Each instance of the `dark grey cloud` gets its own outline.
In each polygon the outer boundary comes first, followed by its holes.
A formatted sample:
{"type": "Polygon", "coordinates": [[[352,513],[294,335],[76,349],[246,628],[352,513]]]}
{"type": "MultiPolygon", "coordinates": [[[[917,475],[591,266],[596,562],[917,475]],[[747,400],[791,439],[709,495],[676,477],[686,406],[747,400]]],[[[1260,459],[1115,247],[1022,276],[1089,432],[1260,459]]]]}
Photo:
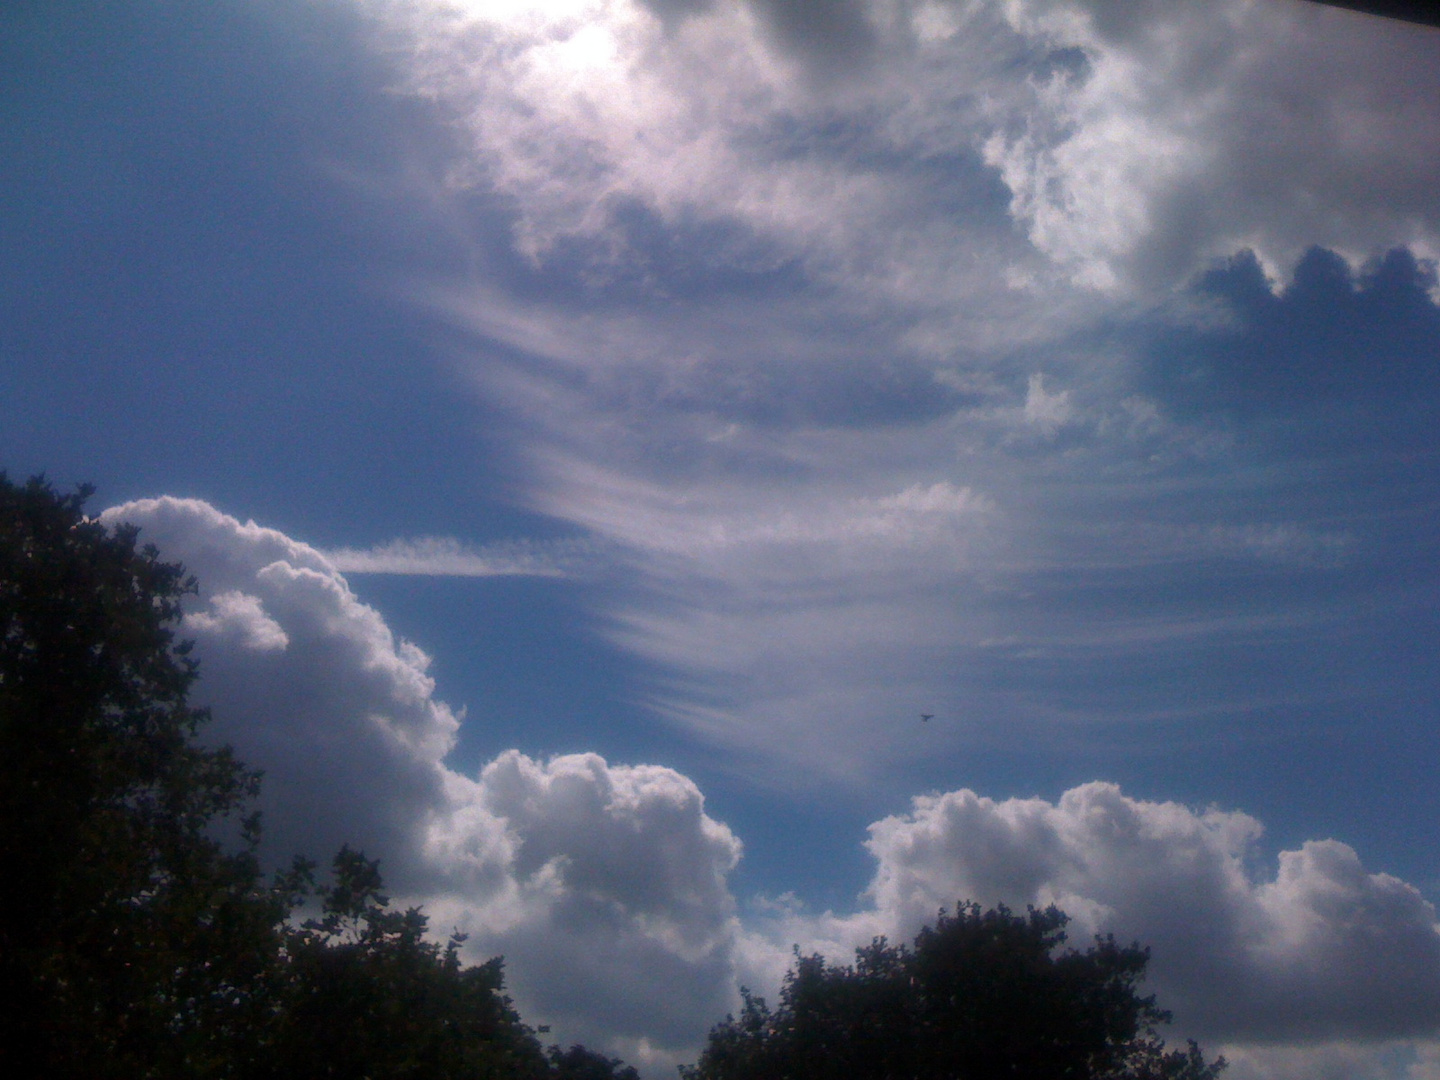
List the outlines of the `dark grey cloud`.
{"type": "Polygon", "coordinates": [[[878,35],[869,18],[870,5],[861,0],[748,0],[750,7],[757,12],[777,43],[787,52],[801,59],[812,74],[824,81],[838,81],[852,77],[873,59],[873,52],[878,43],[878,35]]]}

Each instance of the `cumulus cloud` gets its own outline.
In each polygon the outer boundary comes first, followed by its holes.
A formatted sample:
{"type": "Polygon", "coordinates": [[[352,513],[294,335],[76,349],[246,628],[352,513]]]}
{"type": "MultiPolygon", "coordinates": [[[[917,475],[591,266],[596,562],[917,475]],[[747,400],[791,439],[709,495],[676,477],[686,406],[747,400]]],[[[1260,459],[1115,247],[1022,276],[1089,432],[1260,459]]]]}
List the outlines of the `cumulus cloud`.
{"type": "MultiPolygon", "coordinates": [[[[435,910],[472,934],[476,948],[509,954],[518,994],[568,1018],[574,1035],[598,1044],[616,1039],[630,1059],[653,1061],[689,1048],[701,1032],[731,1005],[735,909],[725,878],[739,860],[740,843],[726,827],[706,816],[699,788],[672,770],[655,766],[610,766],[594,754],[570,755],[542,764],[510,750],[485,767],[465,799],[503,823],[514,844],[506,864],[508,894],[501,904],[478,908],[464,890],[463,878],[435,910]]],[[[433,832],[430,842],[442,850],[471,843],[475,830],[467,823],[433,832]]]]}
{"type": "Polygon", "coordinates": [[[271,849],[281,861],[298,852],[322,859],[358,834],[373,854],[383,855],[401,875],[410,872],[425,818],[446,805],[436,766],[453,745],[458,719],[446,704],[433,699],[428,657],[416,646],[396,639],[377,611],[361,603],[322,553],[271,529],[238,521],[197,500],[159,498],[107,509],[102,522],[129,521],[171,558],[181,561],[204,585],[185,627],[204,659],[200,695],[217,706],[208,736],[242,748],[247,762],[265,773],[264,809],[270,822],[271,849]],[[375,799],[372,786],[382,778],[386,797],[375,799]],[[243,629],[242,648],[224,648],[243,629]]]}
{"type": "Polygon", "coordinates": [[[1197,258],[1227,256],[1242,248],[1254,249],[1276,277],[1286,275],[1304,251],[1317,243],[1343,252],[1356,263],[1400,243],[1434,256],[1440,213],[1429,178],[1440,129],[1435,90],[1440,71],[1434,35],[1392,22],[1302,3],[1231,3],[1201,7],[1148,3],[1116,5],[1060,1],[1007,5],[1016,29],[1075,58],[1036,88],[1024,118],[989,136],[985,153],[1012,191],[1012,209],[1038,247],[1099,286],[1153,272],[1172,279],[1193,269],[1197,258]]]}
{"type": "MultiPolygon", "coordinates": [[[[437,930],[467,930],[477,955],[506,954],[514,990],[527,1018],[659,1070],[693,1057],[704,1030],[732,1006],[736,977],[773,992],[795,942],[840,958],[878,933],[905,940],[942,907],[970,897],[986,905],[1058,904],[1074,917],[1072,941],[1103,931],[1152,945],[1152,987],[1177,1015],[1178,1029],[1232,1055],[1241,1080],[1327,1075],[1430,1077],[1440,1005],[1440,940],[1434,908],[1410,884],[1364,867],[1356,851],[1335,840],[1316,840],[1280,854],[1271,872],[1260,866],[1261,823],[1242,813],[1136,800],[1106,782],[1075,787],[1057,799],[991,800],[967,789],[916,797],[908,811],[873,823],[866,845],[877,866],[859,911],[811,915],[793,898],[738,909],[727,882],[742,853],[739,838],[708,814],[696,783],[667,767],[611,764],[591,753],[536,760],[512,749],[467,776],[445,765],[460,718],[435,696],[424,653],[394,635],[321,553],[274,530],[240,522],[197,500],[161,498],[114,507],[101,520],[131,522],[169,558],[183,560],[203,584],[185,623],[202,663],[201,694],[215,709],[212,731],[267,772],[264,802],[272,845],[323,855],[347,840],[380,857],[395,892],[428,908],[437,930]]],[[[974,512],[972,495],[944,483],[910,488],[863,504],[868,513],[963,514],[974,512]]]]}
{"type": "Polygon", "coordinates": [[[284,650],[289,644],[289,638],[281,626],[265,612],[262,601],[257,597],[236,591],[216,594],[212,597],[209,609],[191,613],[188,625],[203,634],[220,638],[230,638],[243,648],[261,651],[284,650]]]}
{"type": "Polygon", "coordinates": [[[556,1024],[557,1036],[610,1046],[637,1061],[675,1060],[728,1006],[735,918],[726,878],[740,857],[740,843],[726,827],[708,816],[699,790],[685,776],[660,767],[611,765],[592,753],[537,762],[511,750],[469,777],[445,765],[461,718],[435,695],[424,651],[392,634],[379,612],[360,601],[328,556],[275,530],[240,522],[203,502],[168,497],[128,503],[103,513],[104,523],[131,522],[170,559],[182,561],[202,585],[183,622],[202,666],[197,699],[213,708],[205,737],[233,745],[241,759],[262,770],[267,858],[282,863],[297,851],[322,861],[346,842],[379,859],[392,892],[427,906],[438,930],[470,930],[476,954],[504,954],[526,1019],[556,1024]]]}
{"type": "Polygon", "coordinates": [[[1435,910],[1414,887],[1390,875],[1366,871],[1354,849],[1334,840],[1313,841],[1281,854],[1272,872],[1259,867],[1260,822],[1242,813],[1143,801],[1126,796],[1114,785],[1096,782],[1069,790],[1054,803],[1041,799],[991,800],[968,790],[916,797],[909,812],[873,823],[867,845],[878,866],[866,894],[871,906],[853,916],[812,918],[794,910],[773,917],[780,932],[840,953],[878,933],[905,940],[944,907],[970,898],[988,906],[1058,905],[1072,916],[1071,942],[1082,945],[1096,932],[1142,942],[1152,947],[1151,986],[1176,1016],[1179,1031],[1202,1038],[1207,1046],[1329,1046],[1351,1040],[1353,1054],[1369,1054],[1390,1039],[1434,1039],[1440,1021],[1440,933],[1435,910]]]}

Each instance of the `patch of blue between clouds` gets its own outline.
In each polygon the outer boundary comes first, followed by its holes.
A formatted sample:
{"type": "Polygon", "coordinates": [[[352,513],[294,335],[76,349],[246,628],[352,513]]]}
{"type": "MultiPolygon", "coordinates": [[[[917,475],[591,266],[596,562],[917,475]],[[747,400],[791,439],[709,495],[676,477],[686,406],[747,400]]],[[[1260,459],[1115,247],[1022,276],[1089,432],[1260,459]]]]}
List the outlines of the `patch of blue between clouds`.
{"type": "Polygon", "coordinates": [[[1225,450],[1162,473],[1129,504],[1110,502],[1109,512],[1192,529],[1249,532],[1245,550],[1172,567],[1059,570],[1041,589],[1050,621],[1141,612],[1178,622],[1251,616],[1253,628],[1126,653],[1000,664],[997,676],[1042,698],[1073,703],[1081,713],[1117,716],[1112,736],[1077,753],[1056,779],[1063,786],[1095,775],[1114,779],[1139,796],[1243,807],[1266,823],[1270,847],[1292,846],[1307,836],[1329,835],[1354,843],[1373,864],[1436,891],[1440,847],[1424,824],[1440,811],[1431,765],[1439,751],[1440,674],[1433,660],[1440,635],[1440,460],[1435,434],[1440,398],[1440,310],[1431,298],[1435,272],[1404,250],[1392,251],[1353,274],[1336,253],[1315,248],[1299,264],[1291,283],[1276,294],[1247,252],[1200,278],[1192,299],[1214,306],[1204,322],[1141,328],[1137,384],[1171,419],[1224,438],[1225,450]],[[1158,722],[1131,725],[1123,717],[1148,703],[1158,722]]]}
{"type": "Polygon", "coordinates": [[[426,166],[444,131],[420,104],[385,93],[387,75],[354,43],[356,16],[326,5],[137,3],[7,14],[2,67],[6,107],[25,122],[4,126],[11,144],[0,158],[0,358],[0,393],[6,401],[0,456],[16,475],[44,469],[60,484],[92,480],[105,502],[165,492],[196,496],[316,542],[372,543],[415,531],[490,539],[545,529],[540,519],[508,509],[498,457],[499,429],[458,373],[436,358],[434,337],[397,298],[387,266],[452,273],[468,254],[441,225],[406,206],[366,205],[365,171],[426,166]]]}
{"type": "Polygon", "coordinates": [[[961,698],[924,707],[967,731],[961,751],[920,760],[887,783],[894,813],[914,791],[970,787],[989,797],[1057,795],[1096,777],[1116,781],[1133,797],[1245,809],[1267,825],[1263,848],[1271,854],[1321,835],[1351,842],[1377,867],[1440,893],[1440,845],[1427,825],[1440,811],[1432,764],[1440,750],[1440,672],[1433,660],[1440,635],[1440,494],[1434,419],[1440,400],[1440,310],[1431,299],[1435,270],[1396,250],[1353,274],[1335,253],[1318,249],[1307,254],[1287,288],[1273,292],[1248,252],[1200,278],[1180,306],[1123,328],[1088,332],[1070,348],[1121,347],[1137,359],[1127,379],[1170,423],[1189,430],[1198,449],[1148,462],[1077,424],[1031,455],[1040,471],[1032,492],[1011,493],[1011,507],[1033,514],[1032,546],[1041,563],[995,594],[957,590],[955,604],[988,610],[1001,635],[979,652],[953,658],[961,698]],[[1174,555],[1130,559],[1161,537],[1174,544],[1174,555]]]}

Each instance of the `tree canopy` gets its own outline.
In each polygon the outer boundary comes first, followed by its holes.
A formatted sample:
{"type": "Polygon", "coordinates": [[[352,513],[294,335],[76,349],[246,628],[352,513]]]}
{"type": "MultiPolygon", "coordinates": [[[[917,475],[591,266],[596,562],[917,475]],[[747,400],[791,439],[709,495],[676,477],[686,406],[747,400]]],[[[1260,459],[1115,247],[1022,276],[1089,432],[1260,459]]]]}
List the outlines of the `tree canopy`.
{"type": "Polygon", "coordinates": [[[1167,1050],[1156,1031],[1170,1016],[1137,990],[1148,961],[1148,950],[1103,938],[1084,951],[1063,948],[1067,917],[1054,907],[1021,915],[968,903],[921,931],[910,948],[880,939],[857,951],[853,966],[833,966],[817,955],[798,956],[785,981],[777,1010],[746,991],[742,1013],[713,1028],[700,1063],[684,1073],[688,1080],[989,1080],[1000,1076],[1034,1080],[1213,1080],[1224,1067],[1223,1059],[1208,1064],[1193,1042],[1184,1050],[1167,1050]]]}
{"type": "Polygon", "coordinates": [[[394,909],[385,897],[378,864],[346,847],[335,856],[329,885],[317,889],[312,865],[301,860],[271,883],[263,880],[256,856],[259,818],[245,813],[260,781],[225,748],[207,748],[195,739],[208,714],[188,704],[198,668],[176,631],[195,582],[126,527],[109,530],[83,514],[89,489],[61,495],[41,478],[17,486],[0,472],[0,852],[5,870],[0,885],[0,1074],[44,1078],[336,1078],[340,1080],[635,1080],[634,1071],[582,1047],[546,1052],[503,994],[502,961],[464,966],[458,936],[443,946],[431,940],[423,911],[394,909]],[[317,916],[297,922],[299,911],[318,902],[317,916]]]}
{"type": "Polygon", "coordinates": [[[140,1076],[159,1070],[178,1071],[218,1053],[252,998],[281,913],[260,885],[253,853],[255,820],[243,821],[240,849],[226,851],[211,835],[212,824],[240,814],[259,780],[226,750],[202,748],[193,738],[206,714],[187,703],[197,668],[173,631],[193,582],[150,547],[138,548],[134,529],[110,531],[82,514],[88,489],[60,496],[39,478],[15,487],[0,473],[0,866],[0,982],[12,998],[0,1012],[0,1046],[27,1048],[35,1075],[140,1076]]]}
{"type": "MultiPolygon", "coordinates": [[[[334,857],[332,883],[321,891],[321,914],[284,930],[281,961],[274,965],[269,1021],[259,1030],[254,1060],[246,1074],[260,1080],[284,1080],[295,1077],[515,1080],[542,1080],[553,1075],[536,1035],[523,1024],[504,991],[501,958],[466,968],[458,955],[464,936],[454,934],[444,947],[427,937],[428,920],[420,909],[394,910],[385,895],[378,864],[346,846],[334,857]]],[[[287,886],[300,898],[310,891],[309,867],[302,863],[293,871],[287,886]]]]}

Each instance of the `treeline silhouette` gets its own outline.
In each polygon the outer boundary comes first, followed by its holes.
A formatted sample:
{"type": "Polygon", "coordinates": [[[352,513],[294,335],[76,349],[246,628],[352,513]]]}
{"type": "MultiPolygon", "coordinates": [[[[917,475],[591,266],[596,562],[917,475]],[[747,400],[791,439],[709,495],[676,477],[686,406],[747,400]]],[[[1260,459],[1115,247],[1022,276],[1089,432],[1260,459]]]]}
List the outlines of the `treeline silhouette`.
{"type": "Polygon", "coordinates": [[[714,1028],[698,1066],[681,1070],[684,1080],[972,1080],[1079,1078],[1090,1080],[1214,1080],[1225,1067],[1223,1058],[1208,1063],[1195,1042],[1183,1050],[1168,1050],[1156,1029],[1171,1016],[1137,990],[1148,962],[1148,950],[1102,937],[1088,950],[1063,949],[1067,916],[1054,907],[1016,915],[1002,906],[989,911],[971,903],[950,914],[942,910],[934,926],[923,928],[910,947],[890,945],[883,937],[857,952],[853,966],[830,966],[819,955],[799,956],[786,978],[777,1010],[745,991],[743,1012],[714,1028]]]}
{"type": "MultiPolygon", "coordinates": [[[[198,667],[175,631],[195,582],[127,527],[108,529],[83,514],[89,488],[58,494],[42,477],[17,485],[0,472],[0,861],[0,1073],[8,1077],[69,1078],[342,1078],[346,1080],[638,1080],[634,1068],[581,1046],[545,1048],[505,995],[501,958],[468,967],[460,959],[461,936],[437,944],[420,909],[397,910],[386,897],[378,865],[348,847],[336,854],[324,882],[304,859],[267,880],[257,859],[260,819],[247,811],[260,779],[225,749],[208,749],[195,739],[208,714],[188,703],[198,667]],[[216,839],[226,821],[238,840],[216,839]]],[[[715,1027],[689,1080],[992,1080],[996,1079],[1213,1080],[1224,1062],[1207,1063],[1197,1048],[1167,1051],[1155,1031],[1167,1015],[1138,991],[1148,953],[1105,939],[1086,951],[1062,950],[1064,915],[1053,909],[1020,915],[968,905],[942,916],[907,948],[877,940],[848,967],[798,955],[775,1012],[746,992],[744,1010],[715,1027]]]]}

